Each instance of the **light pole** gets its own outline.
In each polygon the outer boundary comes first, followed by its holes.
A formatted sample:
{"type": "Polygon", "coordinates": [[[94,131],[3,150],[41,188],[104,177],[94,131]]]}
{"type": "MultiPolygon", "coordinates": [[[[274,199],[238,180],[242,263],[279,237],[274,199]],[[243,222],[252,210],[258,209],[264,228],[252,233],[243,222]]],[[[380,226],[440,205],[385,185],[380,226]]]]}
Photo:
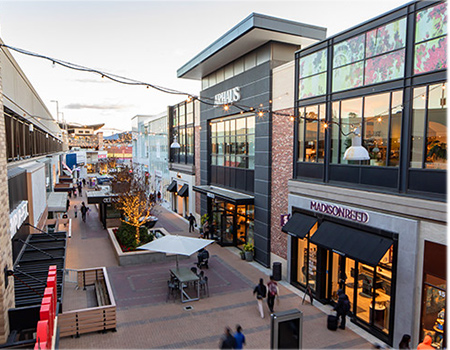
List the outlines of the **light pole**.
{"type": "Polygon", "coordinates": [[[52,100],[49,102],[54,102],[56,103],[57,115],[56,113],[57,119],[58,124],[59,122],[59,102],[56,100],[52,100]]]}

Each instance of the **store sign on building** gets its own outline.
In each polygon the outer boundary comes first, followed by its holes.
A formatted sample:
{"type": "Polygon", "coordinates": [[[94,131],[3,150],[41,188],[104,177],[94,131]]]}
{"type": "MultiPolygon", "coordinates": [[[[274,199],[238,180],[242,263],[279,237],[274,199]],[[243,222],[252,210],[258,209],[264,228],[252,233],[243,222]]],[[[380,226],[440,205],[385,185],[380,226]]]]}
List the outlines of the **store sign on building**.
{"type": "Polygon", "coordinates": [[[349,220],[356,222],[365,223],[369,223],[369,215],[367,212],[359,211],[341,206],[337,205],[320,202],[314,201],[310,201],[310,210],[323,213],[332,216],[349,220]]]}
{"type": "Polygon", "coordinates": [[[282,214],[280,218],[280,224],[282,227],[286,225],[290,218],[290,214],[282,214]]]}
{"type": "Polygon", "coordinates": [[[28,216],[28,201],[25,200],[20,203],[10,214],[10,229],[11,237],[13,237],[17,231],[21,226],[28,216]]]}
{"type": "Polygon", "coordinates": [[[231,104],[240,100],[241,99],[240,88],[241,87],[235,87],[233,88],[215,95],[214,100],[214,105],[217,106],[229,104],[231,104]]]}

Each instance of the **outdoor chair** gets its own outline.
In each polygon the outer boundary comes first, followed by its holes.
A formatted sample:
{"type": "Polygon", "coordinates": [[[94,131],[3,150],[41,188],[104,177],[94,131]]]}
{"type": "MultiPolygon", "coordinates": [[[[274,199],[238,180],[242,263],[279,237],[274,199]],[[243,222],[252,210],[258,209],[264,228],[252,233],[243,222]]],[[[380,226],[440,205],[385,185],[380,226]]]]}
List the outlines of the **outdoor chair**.
{"type": "Polygon", "coordinates": [[[208,278],[207,276],[203,276],[205,277],[201,278],[199,282],[200,286],[200,293],[206,294],[206,292],[209,298],[209,291],[208,278]]]}
{"type": "Polygon", "coordinates": [[[170,296],[174,297],[174,300],[176,300],[177,292],[178,288],[176,283],[169,280],[167,281],[168,287],[168,291],[166,299],[166,303],[168,301],[170,296]]]}

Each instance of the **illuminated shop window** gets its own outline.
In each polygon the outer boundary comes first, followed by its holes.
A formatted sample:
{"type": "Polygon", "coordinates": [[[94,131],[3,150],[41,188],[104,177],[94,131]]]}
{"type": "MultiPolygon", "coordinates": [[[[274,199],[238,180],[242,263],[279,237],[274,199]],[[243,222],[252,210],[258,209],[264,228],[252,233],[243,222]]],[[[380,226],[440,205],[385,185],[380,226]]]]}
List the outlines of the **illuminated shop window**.
{"type": "Polygon", "coordinates": [[[255,116],[244,117],[214,120],[210,122],[211,134],[211,165],[242,168],[249,169],[254,169],[255,145],[255,125],[255,116]]]}
{"type": "Polygon", "coordinates": [[[376,166],[399,166],[401,131],[403,107],[402,103],[403,95],[402,91],[395,91],[389,93],[379,94],[334,102],[332,106],[332,124],[328,125],[328,129],[331,133],[331,163],[338,164],[358,164],[376,166]],[[366,161],[360,161],[344,160],[343,157],[347,149],[352,146],[352,138],[354,134],[351,132],[358,128],[361,136],[362,145],[368,150],[370,159],[366,161]]]}
{"type": "Polygon", "coordinates": [[[446,169],[447,157],[447,126],[446,83],[441,83],[413,89],[413,113],[411,143],[411,155],[410,168],[446,169]]]}

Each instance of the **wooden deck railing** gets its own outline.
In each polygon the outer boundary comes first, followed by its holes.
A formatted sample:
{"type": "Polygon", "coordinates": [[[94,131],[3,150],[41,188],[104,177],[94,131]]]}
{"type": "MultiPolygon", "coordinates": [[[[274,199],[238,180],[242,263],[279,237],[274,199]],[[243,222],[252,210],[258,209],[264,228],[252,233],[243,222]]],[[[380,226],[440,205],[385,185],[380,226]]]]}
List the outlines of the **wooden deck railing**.
{"type": "Polygon", "coordinates": [[[77,280],[78,288],[82,288],[100,282],[104,283],[108,297],[104,299],[109,301],[109,305],[101,305],[96,307],[70,311],[60,314],[58,318],[58,324],[60,337],[73,336],[78,336],[85,333],[100,331],[116,330],[116,306],[114,297],[106,269],[106,267],[96,268],[77,270],[77,280]]]}

